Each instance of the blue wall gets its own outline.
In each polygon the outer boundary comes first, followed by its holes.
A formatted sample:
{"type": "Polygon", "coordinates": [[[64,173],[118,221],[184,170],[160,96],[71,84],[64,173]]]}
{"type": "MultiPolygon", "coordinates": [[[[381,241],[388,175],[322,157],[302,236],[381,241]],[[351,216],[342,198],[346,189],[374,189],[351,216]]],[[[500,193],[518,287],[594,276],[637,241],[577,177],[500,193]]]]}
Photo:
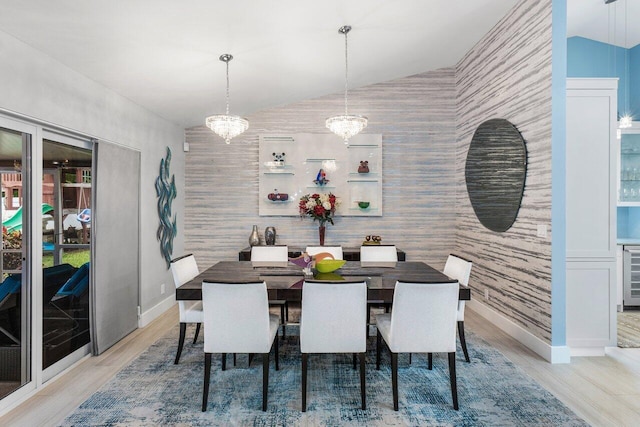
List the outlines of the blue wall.
{"type": "MultiPolygon", "coordinates": [[[[555,347],[566,346],[566,173],[566,77],[568,73],[567,66],[568,62],[566,36],[567,9],[566,0],[552,0],[552,157],[552,194],[551,217],[553,234],[551,256],[551,345],[555,347]]],[[[557,361],[552,354],[552,362],[557,361]]],[[[561,360],[562,364],[569,360],[561,360]]]]}
{"type": "MultiPolygon", "coordinates": [[[[634,121],[640,120],[640,45],[627,49],[580,37],[569,37],[567,41],[567,76],[588,78],[597,77],[619,77],[618,96],[618,115],[632,114],[634,121]],[[625,73],[625,67],[629,68],[625,73]]],[[[617,238],[640,238],[640,208],[634,207],[617,207],[617,238]]]]}
{"type": "Polygon", "coordinates": [[[629,74],[631,82],[629,89],[630,108],[630,112],[635,119],[636,120],[640,120],[640,80],[640,56],[640,44],[630,49],[630,61],[629,74]]]}
{"type": "Polygon", "coordinates": [[[580,37],[570,37],[567,41],[567,76],[588,78],[595,77],[619,77],[618,102],[618,115],[631,114],[638,118],[640,111],[638,107],[640,101],[640,45],[631,49],[627,49],[580,37]],[[624,68],[628,67],[627,73],[624,68]]]}

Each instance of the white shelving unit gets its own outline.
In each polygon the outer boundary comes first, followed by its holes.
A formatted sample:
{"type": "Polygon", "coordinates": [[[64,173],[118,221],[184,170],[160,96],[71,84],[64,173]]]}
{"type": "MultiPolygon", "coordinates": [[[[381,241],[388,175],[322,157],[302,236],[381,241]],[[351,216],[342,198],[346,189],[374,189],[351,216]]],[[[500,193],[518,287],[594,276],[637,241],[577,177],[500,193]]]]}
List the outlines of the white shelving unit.
{"type": "Polygon", "coordinates": [[[333,193],[338,197],[340,204],[336,214],[340,216],[382,216],[382,138],[380,134],[363,134],[353,137],[348,146],[333,134],[293,134],[289,135],[259,135],[259,162],[260,166],[259,183],[259,215],[264,216],[277,216],[298,215],[298,200],[302,195],[317,193],[333,193]],[[288,194],[288,201],[273,201],[269,199],[269,194],[278,192],[288,194]],[[314,183],[321,168],[325,173],[328,181],[324,186],[314,183]],[[359,164],[366,161],[369,168],[369,173],[358,173],[359,164]],[[368,202],[369,206],[365,208],[359,207],[359,202],[368,202]]]}
{"type": "Polygon", "coordinates": [[[618,206],[640,206],[640,122],[633,122],[632,127],[620,130],[618,165],[618,206]]]}

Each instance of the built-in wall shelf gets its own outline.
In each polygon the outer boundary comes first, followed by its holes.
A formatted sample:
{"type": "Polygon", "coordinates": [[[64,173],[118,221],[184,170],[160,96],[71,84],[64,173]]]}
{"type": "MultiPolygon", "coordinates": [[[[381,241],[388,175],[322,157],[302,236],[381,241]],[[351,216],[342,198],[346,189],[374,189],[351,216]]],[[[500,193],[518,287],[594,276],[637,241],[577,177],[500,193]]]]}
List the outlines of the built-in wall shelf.
{"type": "Polygon", "coordinates": [[[348,146],[341,139],[332,134],[293,134],[289,135],[259,135],[259,215],[264,216],[298,216],[298,200],[306,194],[321,193],[334,193],[340,201],[336,216],[382,216],[382,138],[380,134],[359,134],[351,139],[348,146]],[[287,189],[289,198],[286,202],[269,200],[267,195],[277,189],[287,189]],[[358,201],[369,201],[369,207],[365,209],[358,208],[358,201]],[[326,180],[326,185],[317,185],[315,181],[326,180]],[[369,172],[358,172],[363,170],[365,165],[369,172]]]}

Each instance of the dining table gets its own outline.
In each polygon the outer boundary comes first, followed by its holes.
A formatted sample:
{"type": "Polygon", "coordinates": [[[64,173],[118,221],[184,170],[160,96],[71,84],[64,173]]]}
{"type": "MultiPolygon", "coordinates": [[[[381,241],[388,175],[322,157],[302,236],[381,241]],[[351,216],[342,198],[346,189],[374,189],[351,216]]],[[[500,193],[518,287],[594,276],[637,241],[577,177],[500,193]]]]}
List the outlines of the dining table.
{"type": "MultiPolygon", "coordinates": [[[[421,283],[444,283],[457,282],[424,262],[398,262],[392,267],[362,267],[359,261],[347,261],[344,266],[332,273],[320,273],[314,270],[313,276],[305,276],[301,267],[291,264],[285,267],[254,267],[250,261],[220,261],[203,271],[197,276],[176,289],[176,300],[202,300],[202,282],[246,283],[255,282],[266,282],[269,299],[276,300],[285,300],[289,302],[299,302],[302,298],[302,289],[305,280],[348,281],[367,281],[367,298],[391,303],[393,299],[393,293],[397,281],[421,283]]],[[[460,285],[459,294],[459,300],[471,300],[471,292],[469,287],[460,285]]]]}

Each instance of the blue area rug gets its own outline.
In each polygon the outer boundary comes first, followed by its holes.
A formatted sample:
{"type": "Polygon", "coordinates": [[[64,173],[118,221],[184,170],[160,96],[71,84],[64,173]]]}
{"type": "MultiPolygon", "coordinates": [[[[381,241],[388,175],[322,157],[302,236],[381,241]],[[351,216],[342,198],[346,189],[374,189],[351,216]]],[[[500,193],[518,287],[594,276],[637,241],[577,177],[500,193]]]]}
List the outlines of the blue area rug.
{"type": "MultiPolygon", "coordinates": [[[[158,341],[87,400],[63,422],[63,426],[212,426],[342,426],[582,426],[587,424],[482,339],[470,332],[466,333],[472,363],[465,363],[459,348],[456,362],[460,411],[454,411],[452,406],[446,355],[434,355],[433,371],[427,370],[426,355],[414,355],[412,364],[408,365],[408,355],[401,355],[399,359],[399,412],[393,412],[389,355],[388,351],[383,352],[383,364],[380,371],[375,371],[375,337],[370,337],[367,358],[367,411],[360,410],[359,371],[352,369],[351,355],[310,355],[309,366],[307,413],[301,413],[301,367],[298,338],[289,336],[281,346],[280,370],[276,371],[271,359],[268,412],[261,412],[262,392],[262,363],[259,355],[248,368],[246,355],[238,355],[238,363],[235,368],[229,355],[226,372],[221,371],[220,356],[214,356],[208,410],[202,414],[201,406],[204,364],[202,337],[194,346],[187,340],[179,365],[173,365],[177,343],[178,332],[176,328],[158,341]]],[[[192,336],[193,330],[189,330],[187,337],[192,336]]]]}

